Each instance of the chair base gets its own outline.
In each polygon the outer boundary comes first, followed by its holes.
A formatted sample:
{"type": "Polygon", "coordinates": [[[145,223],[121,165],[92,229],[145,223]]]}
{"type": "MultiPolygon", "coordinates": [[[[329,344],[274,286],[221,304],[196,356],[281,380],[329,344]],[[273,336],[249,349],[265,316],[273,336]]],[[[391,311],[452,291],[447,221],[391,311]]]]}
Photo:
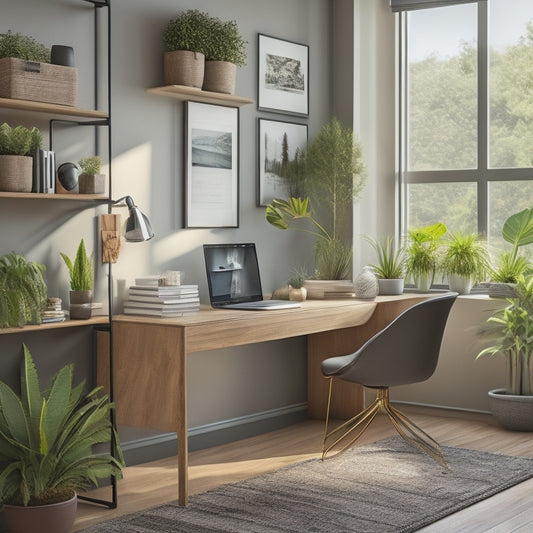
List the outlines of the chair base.
{"type": "Polygon", "coordinates": [[[361,412],[328,433],[329,418],[332,390],[333,378],[330,379],[328,400],[322,454],[323,461],[329,452],[341,453],[354,444],[367,428],[375,417],[380,413],[386,414],[389,418],[402,438],[423,451],[447,469],[448,466],[441,447],[435,440],[389,403],[389,388],[378,388],[376,399],[361,412]]]}

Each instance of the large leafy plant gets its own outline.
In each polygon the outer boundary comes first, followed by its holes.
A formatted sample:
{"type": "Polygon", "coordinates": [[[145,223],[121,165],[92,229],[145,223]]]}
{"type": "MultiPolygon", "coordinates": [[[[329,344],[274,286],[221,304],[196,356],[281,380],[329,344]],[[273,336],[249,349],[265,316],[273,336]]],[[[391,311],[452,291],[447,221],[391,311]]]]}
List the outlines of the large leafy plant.
{"type": "Polygon", "coordinates": [[[12,252],[0,257],[0,327],[20,327],[29,323],[40,323],[42,313],[46,307],[47,295],[47,286],[44,279],[45,265],[34,262],[28,262],[23,254],[12,252]]]}
{"type": "Polygon", "coordinates": [[[20,395],[16,394],[7,384],[0,382],[0,459],[5,465],[0,476],[0,500],[4,503],[27,506],[60,502],[70,499],[76,491],[85,489],[110,475],[120,476],[124,463],[119,445],[115,446],[117,459],[108,454],[94,454],[93,445],[110,441],[113,430],[110,420],[110,411],[113,407],[106,395],[98,395],[100,388],[95,388],[87,394],[83,392],[85,384],[72,385],[73,371],[72,365],[65,366],[56,374],[49,389],[41,393],[38,376],[29,350],[23,345],[24,352],[20,377],[20,395]]]}
{"type": "Polygon", "coordinates": [[[39,43],[32,37],[24,35],[20,33],[13,33],[10,29],[4,34],[0,34],[0,58],[11,57],[37,62],[50,63],[50,50],[45,46],[39,43]]]}
{"type": "Polygon", "coordinates": [[[79,291],[92,290],[94,285],[94,275],[92,263],[87,254],[83,238],[81,239],[73,262],[67,255],[62,252],[60,254],[64,261],[69,271],[70,277],[70,286],[73,291],[79,291]]]}
{"type": "Polygon", "coordinates": [[[4,122],[0,127],[0,155],[7,155],[28,156],[33,155],[34,151],[42,146],[42,135],[39,129],[35,127],[31,129],[19,125],[13,128],[4,122]]]}

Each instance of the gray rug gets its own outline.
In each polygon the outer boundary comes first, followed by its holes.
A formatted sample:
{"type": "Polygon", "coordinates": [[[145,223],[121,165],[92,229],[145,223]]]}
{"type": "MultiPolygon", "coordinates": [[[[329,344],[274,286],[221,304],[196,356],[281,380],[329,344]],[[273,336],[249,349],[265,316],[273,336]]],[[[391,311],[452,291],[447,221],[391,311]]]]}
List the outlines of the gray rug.
{"type": "Polygon", "coordinates": [[[437,463],[398,437],[391,437],[370,445],[355,447],[345,453],[322,462],[317,459],[308,460],[249,480],[223,486],[191,497],[189,506],[184,508],[172,503],[129,515],[85,529],[85,533],[157,533],[175,532],[186,533],[233,532],[237,533],[314,532],[380,532],[411,532],[525,480],[533,476],[533,459],[481,452],[451,447],[443,447],[450,468],[447,472],[437,463]]]}

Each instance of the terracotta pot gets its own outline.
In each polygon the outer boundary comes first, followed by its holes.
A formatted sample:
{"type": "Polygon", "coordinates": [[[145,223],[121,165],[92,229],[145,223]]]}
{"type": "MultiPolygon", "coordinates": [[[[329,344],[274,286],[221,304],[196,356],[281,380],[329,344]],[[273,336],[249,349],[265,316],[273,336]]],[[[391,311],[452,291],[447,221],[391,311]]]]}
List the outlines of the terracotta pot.
{"type": "Polygon", "coordinates": [[[79,192],[81,194],[105,194],[105,180],[106,176],[103,174],[82,174],[78,176],[79,192]]]}
{"type": "Polygon", "coordinates": [[[4,509],[9,533],[70,533],[75,519],[77,504],[77,497],[75,494],[74,497],[67,501],[54,504],[38,506],[29,506],[27,507],[4,504],[4,509]]]}
{"type": "Polygon", "coordinates": [[[203,90],[228,94],[234,94],[235,90],[236,68],[235,64],[223,61],[205,61],[205,72],[203,86],[203,90]]]}
{"type": "Polygon", "coordinates": [[[13,192],[32,192],[32,186],[33,158],[29,156],[0,155],[0,191],[13,192]]]}
{"type": "Polygon", "coordinates": [[[90,319],[92,312],[93,290],[87,290],[85,291],[70,291],[70,319],[90,319]]]}
{"type": "Polygon", "coordinates": [[[164,53],[164,81],[165,85],[180,85],[201,88],[204,80],[205,58],[204,54],[198,52],[194,52],[182,50],[178,50],[164,53]]]}

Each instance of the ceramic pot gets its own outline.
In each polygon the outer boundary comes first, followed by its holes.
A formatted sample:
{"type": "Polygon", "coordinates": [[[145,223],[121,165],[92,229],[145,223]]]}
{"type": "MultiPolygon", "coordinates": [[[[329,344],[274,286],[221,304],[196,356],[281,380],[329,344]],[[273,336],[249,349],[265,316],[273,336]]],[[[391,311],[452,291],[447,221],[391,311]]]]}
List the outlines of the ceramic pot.
{"type": "Polygon", "coordinates": [[[205,72],[203,86],[203,90],[228,94],[234,94],[235,89],[236,71],[236,66],[235,64],[223,61],[206,61],[205,66],[205,72]]]}
{"type": "Polygon", "coordinates": [[[294,301],[305,301],[307,297],[307,291],[306,287],[294,288],[290,285],[288,287],[289,300],[294,301]]]}
{"type": "Polygon", "coordinates": [[[9,533],[70,533],[75,519],[77,504],[77,497],[75,494],[74,497],[67,501],[54,504],[27,507],[3,504],[9,533]]]}
{"type": "Polygon", "coordinates": [[[105,194],[105,174],[80,174],[78,179],[79,183],[79,194],[105,194]]]}
{"type": "Polygon", "coordinates": [[[376,297],[378,293],[378,282],[373,270],[371,266],[365,266],[359,276],[355,279],[354,284],[354,288],[356,297],[359,298],[371,299],[376,297]]]}
{"type": "Polygon", "coordinates": [[[404,286],[404,281],[403,277],[398,279],[378,279],[378,287],[380,295],[398,295],[403,294],[404,286]]]}
{"type": "Polygon", "coordinates": [[[472,286],[472,281],[471,277],[460,276],[456,274],[450,274],[448,277],[449,287],[451,291],[456,292],[460,294],[470,294],[472,286]]]}
{"type": "Polygon", "coordinates": [[[505,389],[495,389],[488,392],[489,400],[489,406],[493,415],[500,425],[506,429],[518,431],[533,431],[533,396],[508,394],[505,389]]]}
{"type": "Polygon", "coordinates": [[[430,290],[433,280],[433,274],[431,273],[422,273],[424,274],[420,274],[417,278],[416,285],[419,290],[424,292],[428,292],[430,290]]]}
{"type": "Polygon", "coordinates": [[[93,290],[87,290],[85,291],[70,291],[69,295],[70,297],[70,319],[90,319],[92,312],[93,290]]]}
{"type": "Polygon", "coordinates": [[[33,158],[29,156],[0,155],[0,191],[13,192],[31,192],[33,183],[33,158]]]}
{"type": "Polygon", "coordinates": [[[201,88],[204,80],[205,58],[203,53],[181,50],[175,50],[177,51],[165,52],[164,57],[164,81],[165,85],[180,85],[192,87],[201,88]]]}

